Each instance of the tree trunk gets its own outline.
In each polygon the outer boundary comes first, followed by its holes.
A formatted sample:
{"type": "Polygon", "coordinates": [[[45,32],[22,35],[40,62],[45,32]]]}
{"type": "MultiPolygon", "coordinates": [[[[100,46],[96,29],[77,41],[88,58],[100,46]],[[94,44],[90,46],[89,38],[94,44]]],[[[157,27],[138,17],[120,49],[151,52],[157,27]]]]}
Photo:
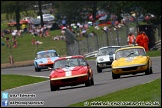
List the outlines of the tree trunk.
{"type": "Polygon", "coordinates": [[[96,21],[96,17],[97,7],[97,2],[93,2],[92,13],[93,18],[94,22],[96,21]]]}
{"type": "Polygon", "coordinates": [[[41,21],[41,26],[42,28],[44,24],[43,23],[43,19],[42,12],[41,3],[42,5],[41,1],[38,1],[39,11],[39,13],[41,21]]]}
{"type": "Polygon", "coordinates": [[[20,30],[20,11],[19,6],[17,6],[16,13],[16,26],[17,30],[20,30]]]}

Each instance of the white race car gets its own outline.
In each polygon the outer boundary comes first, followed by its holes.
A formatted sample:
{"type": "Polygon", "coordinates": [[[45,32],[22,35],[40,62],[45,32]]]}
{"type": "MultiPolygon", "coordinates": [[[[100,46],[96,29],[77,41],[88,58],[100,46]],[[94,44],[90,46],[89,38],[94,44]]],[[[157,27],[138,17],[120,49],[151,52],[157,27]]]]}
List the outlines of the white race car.
{"type": "Polygon", "coordinates": [[[102,72],[102,69],[109,68],[111,68],[111,65],[114,60],[115,56],[115,51],[120,48],[122,47],[120,46],[105,46],[107,47],[103,47],[98,50],[98,54],[95,56],[97,56],[96,61],[97,72],[100,73],[102,72]]]}

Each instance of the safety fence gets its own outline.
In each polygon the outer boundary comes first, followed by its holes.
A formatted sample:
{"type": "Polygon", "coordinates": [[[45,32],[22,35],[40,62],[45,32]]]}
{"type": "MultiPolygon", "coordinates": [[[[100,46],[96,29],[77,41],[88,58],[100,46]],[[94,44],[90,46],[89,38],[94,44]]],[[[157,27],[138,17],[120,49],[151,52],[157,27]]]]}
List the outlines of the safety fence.
{"type": "MultiPolygon", "coordinates": [[[[83,55],[88,56],[95,55],[95,51],[96,53],[98,49],[105,46],[120,46],[127,45],[127,37],[129,32],[130,32],[136,36],[137,36],[137,29],[136,24],[131,24],[118,28],[113,27],[115,26],[110,26],[108,30],[107,31],[102,28],[99,29],[83,35],[86,38],[82,40],[77,40],[77,36],[75,34],[71,35],[70,30],[66,30],[65,35],[69,40],[66,45],[67,49],[68,55],[83,55]]],[[[160,40],[158,39],[162,37],[160,36],[159,35],[159,30],[157,31],[154,27],[154,26],[149,25],[143,26],[143,25],[141,26],[137,26],[142,30],[149,34],[150,41],[149,44],[149,49],[151,50],[155,45],[155,43],[157,48],[161,42],[161,40],[159,44],[157,44],[155,42],[160,40]],[[148,30],[145,30],[145,28],[148,27],[148,30]]],[[[161,35],[161,32],[160,33],[161,35]]]]}
{"type": "MultiPolygon", "coordinates": [[[[151,49],[149,50],[161,50],[161,40],[160,40],[156,42],[155,41],[155,46],[151,49]]],[[[85,58],[92,57],[96,57],[97,53],[98,55],[98,51],[99,50],[95,51],[85,54],[84,55],[85,58]]]]}

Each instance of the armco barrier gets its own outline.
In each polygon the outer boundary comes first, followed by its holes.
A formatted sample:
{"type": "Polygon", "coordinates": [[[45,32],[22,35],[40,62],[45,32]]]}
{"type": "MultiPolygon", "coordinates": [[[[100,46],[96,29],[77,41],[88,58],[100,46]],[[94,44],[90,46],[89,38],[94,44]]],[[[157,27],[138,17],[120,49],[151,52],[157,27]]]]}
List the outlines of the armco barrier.
{"type": "MultiPolygon", "coordinates": [[[[83,56],[86,58],[91,57],[95,57],[98,52],[99,51],[95,51],[88,53],[83,56]]],[[[156,42],[155,43],[154,49],[155,47],[157,50],[161,50],[161,40],[160,40],[156,42]]],[[[127,46],[131,46],[129,45],[124,45],[123,47],[127,46]]]]}
{"type": "Polygon", "coordinates": [[[93,51],[95,52],[91,52],[84,55],[85,58],[89,57],[93,57],[97,55],[96,54],[99,52],[97,51],[93,51]]]}
{"type": "Polygon", "coordinates": [[[161,40],[157,41],[155,44],[155,48],[158,48],[156,49],[161,50],[161,40]]]}

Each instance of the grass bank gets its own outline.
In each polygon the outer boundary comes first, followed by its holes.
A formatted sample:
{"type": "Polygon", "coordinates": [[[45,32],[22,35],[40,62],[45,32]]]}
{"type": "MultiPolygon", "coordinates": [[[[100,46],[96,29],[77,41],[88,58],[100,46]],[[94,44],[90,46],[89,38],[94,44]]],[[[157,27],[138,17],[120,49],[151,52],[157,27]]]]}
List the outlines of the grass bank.
{"type": "MultiPolygon", "coordinates": [[[[156,106],[160,107],[161,105],[161,79],[157,79],[153,81],[145,84],[143,84],[126,89],[120,90],[116,92],[115,92],[102,96],[87,100],[74,104],[73,104],[67,107],[98,107],[104,105],[106,106],[104,107],[113,107],[114,104],[114,107],[121,106],[119,105],[123,103],[122,102],[128,103],[129,102],[135,102],[133,103],[135,104],[131,106],[141,107],[144,105],[146,105],[145,107],[149,106],[150,107],[156,106]],[[108,102],[115,102],[112,105],[108,104],[108,102]],[[141,103],[142,105],[140,105],[141,103]]],[[[132,105],[122,105],[125,106],[130,106],[132,105]]]]}
{"type": "Polygon", "coordinates": [[[13,88],[21,86],[30,84],[39,82],[49,80],[46,78],[42,78],[29,76],[18,75],[9,74],[5,75],[1,75],[1,91],[2,91],[13,88]]]}

